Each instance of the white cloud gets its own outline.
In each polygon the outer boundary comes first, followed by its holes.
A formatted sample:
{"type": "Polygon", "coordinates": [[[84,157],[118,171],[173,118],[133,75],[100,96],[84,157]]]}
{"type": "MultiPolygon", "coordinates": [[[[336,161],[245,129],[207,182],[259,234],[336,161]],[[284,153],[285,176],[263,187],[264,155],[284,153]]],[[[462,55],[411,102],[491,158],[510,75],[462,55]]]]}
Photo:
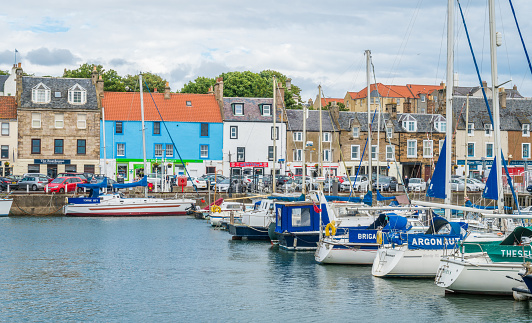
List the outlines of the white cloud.
{"type": "MultiPolygon", "coordinates": [[[[446,1],[398,1],[392,0],[370,1],[291,1],[253,2],[238,0],[205,3],[185,1],[175,1],[152,4],[141,2],[95,0],[90,7],[32,1],[22,7],[13,2],[4,4],[4,11],[9,13],[0,23],[3,40],[0,46],[0,69],[10,69],[14,58],[8,54],[17,47],[25,71],[39,75],[62,75],[64,68],[75,68],[85,62],[96,62],[123,75],[147,71],[159,74],[168,79],[173,90],[180,89],[183,84],[200,76],[215,77],[224,72],[239,70],[260,71],[266,69],[276,70],[292,78],[294,84],[301,87],[303,100],[315,99],[318,85],[322,84],[324,93],[331,97],[343,97],[347,91],[358,91],[365,87],[364,49],[371,49],[377,81],[390,84],[421,83],[438,84],[445,79],[445,43],[446,1]]],[[[531,76],[507,2],[497,7],[498,30],[504,33],[505,43],[498,50],[501,83],[511,77],[523,94],[531,96],[531,76]]],[[[487,11],[483,4],[470,4],[464,11],[483,78],[489,81],[489,46],[487,26],[487,11]]],[[[459,73],[460,85],[477,85],[477,80],[460,18],[456,15],[456,49],[455,70],[459,73]]],[[[530,43],[532,23],[525,15],[532,10],[532,3],[525,0],[513,0],[526,42],[530,43]]]]}

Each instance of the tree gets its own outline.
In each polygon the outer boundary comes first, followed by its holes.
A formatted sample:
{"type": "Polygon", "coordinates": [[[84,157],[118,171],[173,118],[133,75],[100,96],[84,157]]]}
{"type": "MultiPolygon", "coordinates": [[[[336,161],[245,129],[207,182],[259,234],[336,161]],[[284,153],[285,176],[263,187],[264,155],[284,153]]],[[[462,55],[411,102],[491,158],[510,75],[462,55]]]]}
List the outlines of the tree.
{"type": "Polygon", "coordinates": [[[9,74],[8,70],[0,70],[0,75],[9,75],[9,74]]]}
{"type": "Polygon", "coordinates": [[[94,67],[95,66],[98,73],[101,75],[104,82],[104,90],[106,91],[125,92],[125,86],[121,76],[119,76],[117,72],[111,69],[106,72],[102,65],[96,65],[84,63],[78,69],[70,70],[65,69],[64,72],[63,77],[70,78],[91,78],[94,67]]]}
{"type": "MultiPolygon", "coordinates": [[[[159,76],[148,72],[143,74],[143,84],[145,90],[146,88],[146,83],[150,92],[154,92],[155,87],[158,92],[163,92],[166,86],[166,81],[159,76]]],[[[123,80],[126,90],[131,91],[139,92],[139,76],[137,75],[131,76],[133,75],[127,75],[123,77],[123,80]]]]}
{"type": "Polygon", "coordinates": [[[190,81],[186,84],[183,87],[179,92],[182,93],[206,94],[207,94],[209,89],[209,88],[215,84],[215,79],[213,78],[202,77],[198,77],[193,81],[195,82],[190,81]]]}

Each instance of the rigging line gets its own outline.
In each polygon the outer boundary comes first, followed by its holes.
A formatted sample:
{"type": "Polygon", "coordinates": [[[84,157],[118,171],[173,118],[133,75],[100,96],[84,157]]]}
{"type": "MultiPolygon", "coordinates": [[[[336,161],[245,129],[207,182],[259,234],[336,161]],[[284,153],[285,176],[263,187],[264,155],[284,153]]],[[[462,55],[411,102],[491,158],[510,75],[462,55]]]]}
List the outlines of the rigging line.
{"type": "MultiPolygon", "coordinates": [[[[506,37],[502,37],[504,42],[504,46],[506,54],[508,69],[508,73],[510,74],[510,78],[512,78],[512,74],[509,57],[508,48],[507,44],[506,37]]],[[[500,19],[501,24],[502,28],[502,34],[505,35],[504,19],[500,19]]],[[[503,17],[501,6],[501,4],[499,1],[499,16],[502,17],[503,17]]]]}
{"type": "MultiPolygon", "coordinates": [[[[443,24],[441,40],[440,45],[440,49],[439,53],[437,66],[435,76],[435,80],[434,82],[435,86],[438,82],[439,65],[440,66],[442,52],[444,40],[445,40],[445,32],[446,28],[445,23],[443,24]]],[[[445,20],[445,17],[444,18],[445,20]]]]}
{"type": "Polygon", "coordinates": [[[165,128],[174,147],[182,165],[188,177],[188,179],[192,184],[197,195],[199,197],[199,193],[196,186],[193,181],[187,168],[182,158],[170,132],[166,124],[154,99],[152,94],[146,81],[144,81],[151,99],[154,104],[160,118],[163,124],[164,128],[165,128]]]}
{"type": "MultiPolygon", "coordinates": [[[[464,27],[468,40],[468,42],[475,66],[480,84],[488,113],[493,128],[494,121],[484,88],[482,85],[482,82],[476,61],[474,53],[467,28],[465,20],[459,0],[457,0],[459,7],[464,27]]],[[[519,205],[517,197],[513,186],[511,177],[510,177],[506,161],[503,153],[501,148],[501,154],[500,159],[506,173],[507,179],[511,189],[513,197],[516,202],[519,214],[521,214],[519,205]]],[[[492,96],[497,95],[497,93],[493,93],[492,96]]],[[[502,194],[504,192],[498,192],[498,194],[502,194]]],[[[497,157],[498,153],[497,151],[495,155],[497,157]]]]}
{"type": "Polygon", "coordinates": [[[528,52],[523,38],[520,27],[518,23],[514,8],[511,0],[509,0],[509,1],[513,15],[516,25],[524,51],[526,56],[530,71],[531,71],[532,74],[532,64],[531,64],[528,52]]]}
{"type": "Polygon", "coordinates": [[[406,37],[403,39],[398,51],[397,55],[394,60],[390,69],[389,75],[387,79],[389,84],[393,84],[394,77],[391,76],[395,70],[396,66],[396,61],[399,66],[402,57],[407,47],[408,41],[412,33],[416,18],[419,12],[421,3],[424,0],[419,0],[414,11],[413,15],[412,15],[406,30],[406,37]],[[391,77],[391,82],[389,81],[391,77]]]}

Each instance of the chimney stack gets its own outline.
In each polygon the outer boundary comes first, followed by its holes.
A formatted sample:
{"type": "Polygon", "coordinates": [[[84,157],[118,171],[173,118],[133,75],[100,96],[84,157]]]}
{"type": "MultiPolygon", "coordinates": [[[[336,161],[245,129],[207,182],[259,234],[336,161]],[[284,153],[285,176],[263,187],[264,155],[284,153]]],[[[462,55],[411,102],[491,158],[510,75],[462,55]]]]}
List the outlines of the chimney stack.
{"type": "Polygon", "coordinates": [[[506,99],[506,93],[504,87],[500,87],[502,88],[499,88],[499,103],[501,108],[506,108],[507,104],[506,99]]]}
{"type": "Polygon", "coordinates": [[[98,80],[98,74],[97,69],[95,65],[93,65],[93,70],[91,74],[91,76],[92,84],[96,86],[96,84],[98,80]]]}
{"type": "Polygon", "coordinates": [[[220,111],[221,113],[222,119],[224,118],[224,114],[223,107],[224,109],[223,98],[223,79],[224,78],[220,77],[216,80],[216,82],[213,88],[215,98],[219,106],[220,111]]]}
{"type": "Polygon", "coordinates": [[[332,101],[331,104],[330,108],[330,112],[332,119],[333,122],[338,128],[339,124],[339,106],[338,106],[336,101],[332,101]]]}
{"type": "Polygon", "coordinates": [[[482,81],[482,87],[485,89],[487,89],[487,81],[482,81]]]}
{"type": "Polygon", "coordinates": [[[291,78],[287,78],[286,81],[286,90],[289,91],[291,90],[291,78]]]}
{"type": "Polygon", "coordinates": [[[164,92],[164,99],[170,99],[170,91],[169,82],[166,82],[166,84],[164,92]]]}

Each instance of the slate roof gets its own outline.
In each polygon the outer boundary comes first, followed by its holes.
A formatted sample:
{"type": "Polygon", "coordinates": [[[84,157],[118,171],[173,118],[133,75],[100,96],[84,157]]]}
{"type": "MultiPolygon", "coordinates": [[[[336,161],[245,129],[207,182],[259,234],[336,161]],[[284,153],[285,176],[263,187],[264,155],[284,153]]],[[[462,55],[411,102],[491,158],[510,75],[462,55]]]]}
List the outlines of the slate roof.
{"type": "MultiPolygon", "coordinates": [[[[287,131],[303,131],[303,110],[294,110],[288,109],[286,111],[288,120],[287,125],[287,131]]],[[[308,110],[309,115],[306,122],[306,127],[307,131],[312,132],[319,132],[319,111],[315,110],[308,110]]],[[[331,118],[328,110],[322,110],[322,131],[331,132],[338,131],[335,125],[331,122],[331,118]]]]}
{"type": "MultiPolygon", "coordinates": [[[[500,108],[500,122],[501,130],[506,131],[520,131],[522,128],[522,122],[528,120],[532,121],[532,100],[528,99],[510,99],[506,98],[506,108],[500,108]]],[[[474,123],[474,130],[484,130],[484,123],[491,123],[484,100],[483,98],[475,98],[469,97],[469,123],[474,123]]],[[[454,119],[458,121],[457,128],[460,130],[465,130],[465,123],[466,113],[465,106],[466,98],[460,97],[453,97],[453,111],[454,119]]],[[[488,99],[492,113],[492,100],[488,99]]]]}
{"type": "MultiPolygon", "coordinates": [[[[221,123],[222,120],[218,104],[213,94],[192,94],[170,93],[170,99],[164,99],[164,93],[148,93],[144,93],[144,117],[146,121],[160,121],[161,119],[157,111],[156,105],[161,113],[163,121],[194,122],[221,123]],[[187,101],[190,101],[191,106],[187,106],[187,101]]],[[[102,104],[105,109],[105,120],[131,121],[141,121],[140,92],[105,92],[102,104]]]]}
{"type": "Polygon", "coordinates": [[[64,109],[85,109],[98,110],[96,91],[91,79],[85,78],[67,78],[45,77],[32,77],[24,76],[22,79],[23,92],[21,96],[20,108],[41,108],[64,109]],[[51,90],[51,102],[44,104],[37,104],[32,102],[32,88],[36,86],[41,82],[51,90]],[[68,90],[76,84],[78,84],[87,91],[87,102],[82,105],[73,105],[68,102],[68,90]],[[62,96],[56,97],[55,92],[60,92],[62,96]]]}
{"type": "Polygon", "coordinates": [[[0,96],[0,119],[17,119],[16,98],[13,96],[0,96]]]}
{"type": "MultiPolygon", "coordinates": [[[[273,98],[258,98],[236,97],[224,97],[223,100],[224,107],[223,109],[224,117],[224,121],[228,121],[257,122],[273,122],[273,115],[265,116],[261,115],[260,108],[260,104],[269,104],[273,106],[273,98]],[[244,103],[244,115],[233,115],[232,104],[234,103],[244,103]]],[[[281,118],[281,113],[280,109],[277,109],[277,122],[280,122],[281,118]]]]}
{"type": "MultiPolygon", "coordinates": [[[[460,86],[458,87],[454,87],[453,90],[453,95],[456,96],[466,96],[467,94],[472,95],[472,94],[478,92],[476,91],[481,91],[481,87],[480,86],[468,87],[460,86]]],[[[518,91],[517,89],[505,89],[506,97],[509,98],[524,98],[518,91]]]]}
{"type": "Polygon", "coordinates": [[[4,92],[4,89],[5,81],[8,79],[9,75],[0,75],[0,92],[4,92]]]}

